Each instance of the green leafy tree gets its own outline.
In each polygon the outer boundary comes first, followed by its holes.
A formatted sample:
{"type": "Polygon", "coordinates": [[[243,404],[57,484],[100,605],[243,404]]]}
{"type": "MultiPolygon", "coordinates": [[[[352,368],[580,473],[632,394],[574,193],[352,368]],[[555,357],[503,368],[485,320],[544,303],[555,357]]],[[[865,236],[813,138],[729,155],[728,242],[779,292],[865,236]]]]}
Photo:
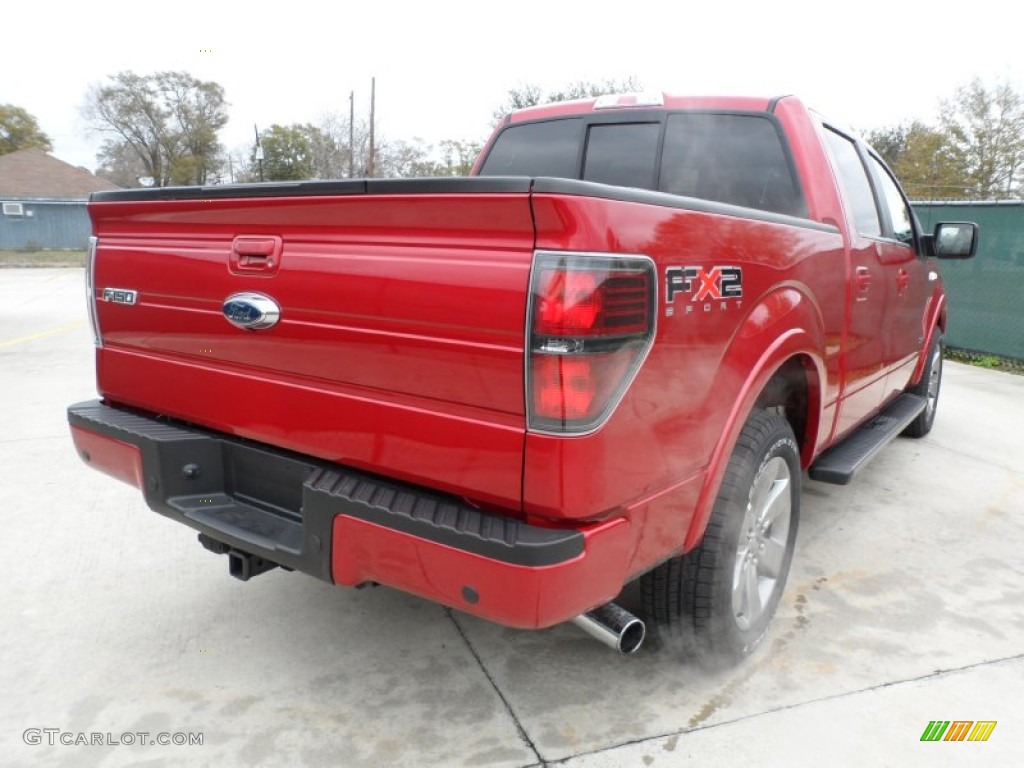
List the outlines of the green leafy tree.
{"type": "Polygon", "coordinates": [[[11,104],[1,104],[0,109],[0,155],[24,149],[35,149],[48,152],[52,150],[52,141],[40,128],[35,117],[24,109],[11,104]]]}
{"type": "MultiPolygon", "coordinates": [[[[310,132],[316,130],[312,126],[297,124],[286,126],[275,124],[261,134],[260,139],[264,154],[263,167],[263,178],[267,181],[279,181],[304,180],[313,178],[313,148],[310,139],[310,132]]],[[[255,146],[252,154],[255,161],[255,146]]]]}
{"type": "Polygon", "coordinates": [[[491,113],[495,124],[510,112],[539,104],[595,97],[607,94],[637,92],[643,89],[636,77],[631,76],[621,80],[609,79],[597,81],[576,81],[556,90],[546,93],[536,84],[526,84],[509,90],[504,101],[491,113]]]}
{"type": "Polygon", "coordinates": [[[952,145],[963,158],[970,186],[980,198],[1004,198],[1019,194],[1019,185],[1024,167],[1024,97],[1007,83],[1001,82],[988,89],[979,78],[974,78],[971,82],[957,89],[953,97],[941,103],[939,119],[941,129],[949,136],[952,145]]]}
{"type": "Polygon", "coordinates": [[[170,162],[171,182],[177,184],[204,184],[218,171],[222,160],[218,133],[228,121],[223,87],[213,82],[203,82],[184,72],[163,72],[156,75],[158,86],[170,113],[172,129],[168,136],[166,151],[170,162]]]}
{"type": "Polygon", "coordinates": [[[329,122],[325,125],[321,119],[321,124],[310,126],[307,137],[310,145],[312,173],[314,178],[323,179],[337,179],[344,178],[347,173],[347,148],[340,142],[338,137],[343,134],[347,143],[347,126],[334,126],[329,122]],[[338,130],[336,136],[332,129],[338,130]]]}
{"type": "MultiPolygon", "coordinates": [[[[369,165],[369,123],[357,115],[350,131],[349,116],[326,111],[314,123],[272,126],[261,134],[264,153],[263,180],[326,179],[365,178],[369,165]]],[[[419,138],[403,139],[388,138],[378,131],[375,142],[375,176],[396,178],[468,175],[482,147],[481,142],[459,139],[448,139],[433,145],[419,138]]],[[[259,169],[253,144],[243,156],[231,155],[230,176],[239,182],[259,181],[259,169]]]]}
{"type": "Polygon", "coordinates": [[[507,114],[514,111],[537,105],[545,101],[545,96],[540,87],[534,84],[526,84],[508,90],[504,101],[492,111],[492,117],[495,122],[499,121],[507,114]]]}
{"type": "Polygon", "coordinates": [[[227,123],[227,104],[222,86],[216,83],[202,81],[185,72],[160,72],[144,76],[126,70],[110,77],[106,83],[93,85],[87,93],[83,113],[95,129],[109,136],[98,157],[101,166],[115,164],[118,153],[131,152],[138,157],[147,176],[153,179],[155,185],[207,183],[221,163],[221,149],[217,132],[227,123]]]}
{"type": "Polygon", "coordinates": [[[376,166],[376,176],[386,178],[430,177],[445,175],[443,166],[433,158],[432,146],[417,137],[410,140],[383,141],[379,148],[376,166]]]}
{"type": "Polygon", "coordinates": [[[441,154],[444,159],[444,175],[463,176],[468,176],[483,147],[482,143],[465,140],[441,140],[440,145],[441,154]]]}
{"type": "Polygon", "coordinates": [[[882,158],[890,167],[894,167],[898,160],[906,153],[907,135],[910,127],[904,123],[867,130],[863,132],[863,137],[866,142],[875,149],[882,158]]]}
{"type": "Polygon", "coordinates": [[[971,185],[962,154],[953,143],[949,134],[916,120],[909,123],[877,129],[867,133],[865,139],[879,154],[891,168],[912,200],[971,197],[971,185]]]}
{"type": "Polygon", "coordinates": [[[377,166],[379,176],[395,178],[463,176],[468,175],[481,149],[481,145],[475,142],[460,140],[442,140],[436,147],[418,138],[410,140],[384,141],[379,152],[377,166]]]}

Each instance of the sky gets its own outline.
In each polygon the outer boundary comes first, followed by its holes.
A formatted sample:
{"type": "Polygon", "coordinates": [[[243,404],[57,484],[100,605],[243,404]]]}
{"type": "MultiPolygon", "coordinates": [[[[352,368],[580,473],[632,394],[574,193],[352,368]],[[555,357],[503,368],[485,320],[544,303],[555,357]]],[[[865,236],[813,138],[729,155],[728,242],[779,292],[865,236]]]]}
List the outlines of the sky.
{"type": "Polygon", "coordinates": [[[0,17],[0,102],[22,106],[35,116],[54,143],[55,157],[92,169],[103,135],[90,129],[80,112],[88,87],[123,69],[141,74],[180,69],[225,87],[230,119],[220,138],[230,152],[251,144],[254,126],[314,122],[327,111],[347,115],[349,91],[355,91],[356,114],[369,115],[370,77],[376,77],[377,132],[387,139],[468,139],[482,142],[490,132],[491,114],[511,88],[531,83],[553,90],[577,80],[636,77],[646,89],[685,95],[794,95],[838,123],[864,129],[915,119],[933,120],[939,101],[976,76],[990,85],[1002,80],[1024,90],[1024,58],[1013,4],[982,0],[972,2],[860,0],[854,3],[738,0],[690,2],[537,0],[350,3],[343,0],[260,2],[93,0],[89,3],[54,0],[47,4],[7,3],[0,17]]]}

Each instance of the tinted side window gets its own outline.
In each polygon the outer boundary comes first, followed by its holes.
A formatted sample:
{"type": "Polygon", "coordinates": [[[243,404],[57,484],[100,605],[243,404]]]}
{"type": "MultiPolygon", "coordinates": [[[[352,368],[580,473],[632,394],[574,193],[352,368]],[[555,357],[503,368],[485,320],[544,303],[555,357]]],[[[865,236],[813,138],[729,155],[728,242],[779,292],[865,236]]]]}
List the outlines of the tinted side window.
{"type": "Polygon", "coordinates": [[[769,119],[747,115],[674,114],[668,117],[659,189],[666,192],[792,215],[805,216],[806,212],[776,128],[769,119]]]}
{"type": "Polygon", "coordinates": [[[578,119],[566,119],[546,122],[528,123],[508,127],[498,136],[480,172],[480,175],[550,176],[565,178],[578,178],[577,160],[581,139],[582,121],[578,119]]]}
{"type": "Polygon", "coordinates": [[[848,204],[852,207],[857,230],[860,234],[870,237],[881,237],[881,229],[879,217],[868,176],[852,141],[830,129],[826,129],[826,140],[837,166],[841,182],[845,190],[848,204]]]}
{"type": "Polygon", "coordinates": [[[913,244],[913,228],[909,209],[897,185],[883,165],[872,156],[871,160],[877,176],[880,180],[882,193],[893,227],[893,235],[896,240],[909,245],[913,244]]]}
{"type": "Polygon", "coordinates": [[[622,124],[592,125],[589,130],[583,174],[584,180],[629,187],[653,189],[660,124],[656,123],[640,124],[622,124]]]}

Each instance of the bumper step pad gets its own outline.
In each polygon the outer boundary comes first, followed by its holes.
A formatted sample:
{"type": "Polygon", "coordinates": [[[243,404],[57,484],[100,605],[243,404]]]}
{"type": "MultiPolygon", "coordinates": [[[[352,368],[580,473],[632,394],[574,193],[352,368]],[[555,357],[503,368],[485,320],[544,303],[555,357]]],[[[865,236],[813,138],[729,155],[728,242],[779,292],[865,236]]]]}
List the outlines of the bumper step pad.
{"type": "Polygon", "coordinates": [[[487,557],[518,565],[541,566],[570,560],[583,552],[583,536],[579,531],[539,527],[481,511],[460,500],[356,472],[325,469],[319,471],[306,482],[307,504],[321,504],[352,517],[487,557]]]}

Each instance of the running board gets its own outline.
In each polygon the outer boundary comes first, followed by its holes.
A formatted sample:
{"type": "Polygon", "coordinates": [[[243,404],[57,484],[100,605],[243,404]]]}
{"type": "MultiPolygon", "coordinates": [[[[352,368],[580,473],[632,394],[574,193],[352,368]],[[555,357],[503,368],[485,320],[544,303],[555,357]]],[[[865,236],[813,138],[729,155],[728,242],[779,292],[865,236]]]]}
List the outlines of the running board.
{"type": "Polygon", "coordinates": [[[866,465],[879,451],[900,434],[926,408],[927,400],[922,396],[905,393],[899,396],[874,418],[857,429],[837,444],[820,455],[809,470],[810,478],[817,481],[840,485],[848,484],[856,473],[866,465]]]}

